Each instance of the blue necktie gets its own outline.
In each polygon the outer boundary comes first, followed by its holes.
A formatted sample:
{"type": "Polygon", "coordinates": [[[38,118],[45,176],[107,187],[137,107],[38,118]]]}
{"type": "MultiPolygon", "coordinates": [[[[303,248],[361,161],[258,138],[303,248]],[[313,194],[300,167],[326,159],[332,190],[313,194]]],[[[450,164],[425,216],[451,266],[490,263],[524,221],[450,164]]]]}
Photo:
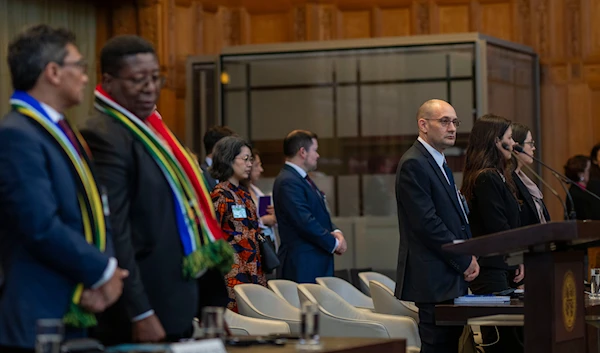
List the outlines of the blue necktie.
{"type": "Polygon", "coordinates": [[[455,183],[453,176],[453,174],[451,170],[447,164],[446,161],[444,161],[443,166],[444,172],[445,172],[451,187],[452,187],[453,190],[456,190],[455,183]]]}

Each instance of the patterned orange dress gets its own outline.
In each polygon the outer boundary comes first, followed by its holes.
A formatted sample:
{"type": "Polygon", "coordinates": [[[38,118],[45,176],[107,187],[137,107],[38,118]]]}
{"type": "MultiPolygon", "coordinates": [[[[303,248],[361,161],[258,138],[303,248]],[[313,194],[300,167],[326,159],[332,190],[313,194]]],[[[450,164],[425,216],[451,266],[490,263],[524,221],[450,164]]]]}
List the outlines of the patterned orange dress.
{"type": "Polygon", "coordinates": [[[259,247],[257,236],[261,231],[259,225],[256,207],[248,190],[242,186],[235,186],[227,180],[216,185],[211,194],[216,213],[218,223],[235,251],[234,262],[231,270],[225,277],[229,298],[228,308],[237,313],[237,307],[233,287],[238,284],[251,283],[266,286],[266,279],[261,267],[259,247]]]}

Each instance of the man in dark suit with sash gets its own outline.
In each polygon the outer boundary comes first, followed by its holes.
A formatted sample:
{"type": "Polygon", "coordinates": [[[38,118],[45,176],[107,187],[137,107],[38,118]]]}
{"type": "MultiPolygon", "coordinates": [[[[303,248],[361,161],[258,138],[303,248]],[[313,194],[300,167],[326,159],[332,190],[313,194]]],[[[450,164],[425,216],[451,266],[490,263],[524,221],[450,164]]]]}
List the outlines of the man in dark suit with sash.
{"type": "Polygon", "coordinates": [[[74,43],[74,35],[67,30],[38,25],[22,33],[9,44],[8,59],[14,91],[10,101],[12,109],[0,122],[0,258],[5,278],[4,286],[0,299],[0,352],[33,352],[36,338],[36,320],[41,319],[58,319],[65,322],[65,339],[84,336],[86,328],[95,326],[94,312],[102,311],[121,295],[123,278],[127,276],[127,271],[118,269],[107,230],[105,216],[108,212],[101,192],[93,177],[89,154],[76,129],[70,126],[63,115],[64,111],[82,101],[87,78],[85,62],[74,43]]]}
{"type": "Polygon", "coordinates": [[[131,274],[124,284],[123,296],[114,306],[99,316],[99,325],[93,334],[107,345],[131,342],[144,342],[175,341],[192,336],[192,319],[198,315],[199,305],[218,303],[220,294],[225,305],[227,296],[223,274],[231,269],[233,250],[224,239],[217,223],[209,193],[196,160],[166,126],[156,108],[160,90],[165,82],[161,73],[157,55],[152,45],[141,37],[128,35],[111,38],[102,50],[100,57],[102,81],[95,89],[95,114],[86,121],[82,131],[94,156],[98,179],[106,186],[111,212],[110,218],[117,259],[131,274]]]}
{"type": "Polygon", "coordinates": [[[396,194],[400,232],[400,243],[395,294],[399,299],[415,302],[419,310],[419,332],[422,344],[421,353],[457,353],[458,343],[463,327],[445,326],[437,326],[435,322],[434,309],[436,304],[451,303],[454,298],[467,294],[468,282],[473,280],[479,273],[479,267],[475,257],[464,255],[454,255],[444,251],[441,247],[456,240],[470,239],[471,235],[467,217],[468,209],[455,184],[452,172],[448,166],[443,151],[455,144],[457,127],[460,123],[452,106],[443,100],[429,100],[422,105],[417,114],[419,137],[403,156],[398,165],[396,179],[396,194]]]}

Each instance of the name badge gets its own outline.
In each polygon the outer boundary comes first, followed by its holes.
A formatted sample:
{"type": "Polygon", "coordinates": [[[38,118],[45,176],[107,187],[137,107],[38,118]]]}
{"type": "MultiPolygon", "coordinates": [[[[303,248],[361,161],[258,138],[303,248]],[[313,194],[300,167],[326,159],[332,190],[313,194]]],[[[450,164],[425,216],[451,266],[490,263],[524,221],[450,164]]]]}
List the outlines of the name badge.
{"type": "Polygon", "coordinates": [[[469,215],[470,213],[470,211],[466,199],[459,190],[457,190],[459,197],[460,201],[462,205],[466,215],[469,215]]]}
{"type": "Polygon", "coordinates": [[[247,218],[247,215],[245,206],[241,205],[232,205],[232,209],[233,217],[236,218],[247,218]]]}

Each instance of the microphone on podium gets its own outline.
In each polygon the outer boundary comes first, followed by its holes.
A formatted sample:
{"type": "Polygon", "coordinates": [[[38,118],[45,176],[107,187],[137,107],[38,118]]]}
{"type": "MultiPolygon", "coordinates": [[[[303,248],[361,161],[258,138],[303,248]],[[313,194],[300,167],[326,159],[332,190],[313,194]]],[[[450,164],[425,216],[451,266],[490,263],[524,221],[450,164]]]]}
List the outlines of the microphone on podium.
{"type": "MultiPolygon", "coordinates": [[[[563,208],[564,215],[565,219],[575,219],[576,217],[574,209],[574,205],[570,194],[561,181],[561,185],[568,196],[570,200],[572,208],[571,214],[569,214],[566,204],[555,189],[550,186],[539,174],[535,172],[532,168],[525,164],[522,165],[526,168],[552,192],[559,200],[563,208]]],[[[537,160],[530,155],[524,152],[521,146],[517,145],[514,145],[512,150],[509,145],[503,142],[502,146],[504,149],[510,152],[516,157],[519,155],[515,151],[521,151],[519,152],[531,157],[532,159],[537,160]]]]}

